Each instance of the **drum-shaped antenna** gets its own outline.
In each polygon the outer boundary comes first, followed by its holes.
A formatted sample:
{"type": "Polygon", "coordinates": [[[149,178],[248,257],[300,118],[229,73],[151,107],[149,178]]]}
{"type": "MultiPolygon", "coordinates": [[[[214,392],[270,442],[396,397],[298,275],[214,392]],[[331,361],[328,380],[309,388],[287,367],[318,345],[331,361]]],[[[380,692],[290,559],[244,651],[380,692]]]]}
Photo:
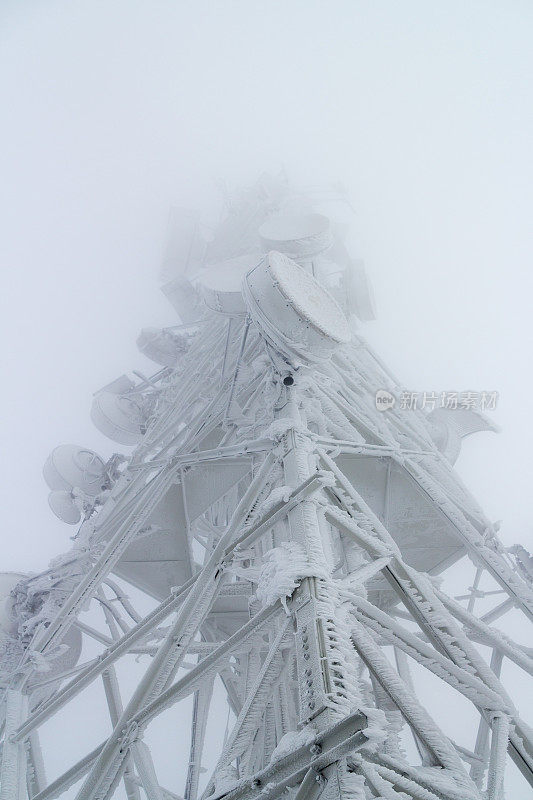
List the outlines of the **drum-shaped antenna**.
{"type": "Polygon", "coordinates": [[[316,213],[306,214],[281,214],[273,216],[263,223],[259,229],[259,234],[265,251],[274,250],[282,252],[296,260],[310,258],[327,249],[331,244],[330,221],[326,216],[316,213]]]}
{"type": "Polygon", "coordinates": [[[124,445],[137,445],[142,438],[141,426],[143,421],[142,415],[138,407],[129,397],[119,395],[109,392],[100,392],[94,398],[91,410],[91,419],[99,431],[112,440],[124,445]]]}
{"type": "Polygon", "coordinates": [[[68,490],[53,490],[48,497],[48,502],[51,509],[56,516],[62,521],[68,524],[76,524],[80,522],[81,517],[81,513],[74,501],[71,494],[68,490]]]}
{"type": "Polygon", "coordinates": [[[89,496],[95,496],[101,492],[105,469],[105,465],[102,459],[93,451],[81,448],[77,445],[65,444],[57,447],[52,451],[43,468],[43,477],[51,490],[69,490],[76,486],[89,496]]]}
{"type": "Polygon", "coordinates": [[[231,316],[243,316],[246,312],[246,306],[242,294],[242,281],[244,276],[253,266],[261,261],[262,256],[259,252],[255,254],[250,254],[229,259],[210,265],[198,273],[197,282],[205,303],[210,309],[231,316]]]}
{"type": "Polygon", "coordinates": [[[137,339],[137,346],[140,352],[159,365],[174,368],[177,363],[178,357],[184,352],[184,348],[178,342],[171,332],[166,330],[149,327],[142,329],[137,339]]]}
{"type": "Polygon", "coordinates": [[[245,276],[243,289],[249,312],[256,323],[270,339],[286,353],[295,353],[304,357],[327,357],[341,344],[347,343],[351,337],[350,328],[341,308],[332,296],[309,272],[281,253],[273,251],[256,267],[245,276]]]}

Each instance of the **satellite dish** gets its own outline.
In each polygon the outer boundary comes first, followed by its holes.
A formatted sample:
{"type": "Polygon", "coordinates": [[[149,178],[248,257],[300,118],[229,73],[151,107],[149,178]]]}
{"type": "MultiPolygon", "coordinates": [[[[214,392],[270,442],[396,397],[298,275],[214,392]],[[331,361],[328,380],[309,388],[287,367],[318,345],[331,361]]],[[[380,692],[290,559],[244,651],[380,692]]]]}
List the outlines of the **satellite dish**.
{"type": "Polygon", "coordinates": [[[98,392],[110,392],[117,395],[124,394],[128,392],[135,387],[135,383],[128,376],[123,374],[109,383],[99,389],[98,392]]]}
{"type": "Polygon", "coordinates": [[[200,290],[206,305],[211,309],[221,313],[232,315],[245,315],[246,307],[242,294],[242,280],[251,267],[262,259],[262,254],[258,254],[246,255],[224,260],[210,266],[198,273],[197,279],[200,290]]]}
{"type": "Polygon", "coordinates": [[[68,490],[55,490],[49,493],[48,500],[49,505],[54,514],[62,521],[68,524],[76,524],[80,522],[81,518],[81,513],[74,501],[71,494],[68,490]]]}
{"type": "Polygon", "coordinates": [[[327,357],[341,344],[347,343],[351,338],[350,328],[341,308],[331,294],[306,270],[283,254],[273,251],[256,267],[245,276],[244,291],[248,309],[254,321],[273,342],[286,352],[293,352],[304,357],[327,357]]]}
{"type": "Polygon", "coordinates": [[[462,439],[474,433],[482,431],[491,431],[496,432],[500,429],[483,414],[472,409],[455,408],[436,408],[427,415],[430,426],[430,435],[439,450],[451,464],[455,464],[460,452],[462,439]]]}
{"type": "Polygon", "coordinates": [[[176,367],[178,357],[187,350],[182,341],[180,340],[167,330],[150,327],[142,329],[137,339],[137,346],[140,352],[159,365],[172,368],[176,367]]]}
{"type": "Polygon", "coordinates": [[[332,242],[330,227],[330,220],[326,216],[316,213],[306,214],[280,214],[271,217],[259,227],[259,234],[265,251],[274,250],[284,253],[294,259],[306,259],[316,255],[331,246],[332,242]]]}
{"type": "Polygon", "coordinates": [[[142,438],[141,426],[144,420],[141,412],[137,405],[129,397],[119,395],[109,392],[100,392],[94,398],[91,410],[91,419],[99,431],[112,440],[124,445],[136,445],[142,438]]]}
{"type": "Polygon", "coordinates": [[[44,465],[43,474],[45,480],[51,490],[71,490],[74,486],[80,489],[89,496],[95,496],[101,492],[105,471],[105,465],[102,459],[93,451],[81,448],[76,445],[66,444],[58,446],[54,449],[44,465]]]}

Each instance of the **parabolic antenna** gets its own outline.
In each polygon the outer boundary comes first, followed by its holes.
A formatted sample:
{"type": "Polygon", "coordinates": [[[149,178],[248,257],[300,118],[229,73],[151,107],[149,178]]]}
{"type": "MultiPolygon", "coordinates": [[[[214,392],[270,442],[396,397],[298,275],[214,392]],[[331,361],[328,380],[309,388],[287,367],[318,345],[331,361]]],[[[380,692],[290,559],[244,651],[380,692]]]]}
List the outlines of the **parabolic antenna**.
{"type": "Polygon", "coordinates": [[[244,281],[244,292],[249,312],[254,320],[274,342],[284,350],[306,357],[327,357],[340,345],[351,340],[350,328],[341,308],[332,296],[309,272],[282,253],[272,251],[261,263],[247,274],[244,281]]]}
{"type": "Polygon", "coordinates": [[[100,392],[94,398],[91,410],[91,418],[97,429],[112,440],[124,445],[136,445],[142,438],[141,426],[143,421],[141,412],[137,405],[128,397],[115,394],[111,392],[100,392]]]}
{"type": "Polygon", "coordinates": [[[472,409],[453,408],[436,408],[428,414],[428,420],[431,424],[431,436],[437,447],[450,463],[454,464],[460,453],[462,439],[474,433],[482,431],[491,431],[496,432],[500,429],[483,414],[472,409]]]}
{"type": "Polygon", "coordinates": [[[197,278],[198,286],[206,304],[210,308],[220,313],[231,315],[242,315],[246,313],[246,306],[242,294],[242,279],[252,266],[261,260],[262,255],[258,252],[257,255],[250,254],[229,259],[210,265],[198,273],[197,278]]]}
{"type": "Polygon", "coordinates": [[[65,444],[57,447],[52,451],[43,468],[43,477],[51,490],[69,490],[76,486],[89,496],[95,496],[101,492],[105,469],[105,465],[102,459],[93,451],[81,448],[77,445],[65,444]]]}
{"type": "Polygon", "coordinates": [[[318,254],[328,248],[332,243],[329,218],[316,212],[306,214],[280,214],[271,217],[259,227],[259,234],[265,251],[274,250],[284,253],[294,259],[306,259],[318,254]]]}
{"type": "Polygon", "coordinates": [[[80,522],[81,517],[81,513],[74,501],[71,494],[68,490],[53,490],[48,497],[48,502],[51,509],[56,516],[62,521],[68,524],[76,524],[80,522]]]}
{"type": "Polygon", "coordinates": [[[159,365],[174,368],[176,365],[178,356],[184,351],[170,331],[151,327],[147,327],[142,329],[137,339],[137,346],[140,352],[159,365]]]}

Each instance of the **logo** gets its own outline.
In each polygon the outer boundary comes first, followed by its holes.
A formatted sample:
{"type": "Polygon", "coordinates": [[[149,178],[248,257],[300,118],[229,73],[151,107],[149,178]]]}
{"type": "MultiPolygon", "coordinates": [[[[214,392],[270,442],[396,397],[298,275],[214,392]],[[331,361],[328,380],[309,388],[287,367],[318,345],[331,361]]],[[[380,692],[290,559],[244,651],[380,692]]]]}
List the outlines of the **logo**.
{"type": "Polygon", "coordinates": [[[381,389],[376,391],[375,400],[376,408],[380,411],[385,411],[394,407],[396,400],[392,394],[386,390],[381,389]]]}

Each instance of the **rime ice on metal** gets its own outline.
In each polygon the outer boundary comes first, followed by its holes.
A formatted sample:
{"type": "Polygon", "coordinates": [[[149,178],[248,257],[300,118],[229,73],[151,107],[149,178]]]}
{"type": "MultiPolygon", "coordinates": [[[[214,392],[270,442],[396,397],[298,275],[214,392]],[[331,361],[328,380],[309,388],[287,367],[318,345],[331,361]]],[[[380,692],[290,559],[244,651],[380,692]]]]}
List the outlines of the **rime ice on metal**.
{"type": "Polygon", "coordinates": [[[133,800],[215,800],[340,799],[503,800],[506,766],[510,758],[533,785],[533,746],[530,733],[503,684],[507,663],[532,676],[533,652],[492,624],[510,612],[533,617],[531,556],[520,545],[508,550],[452,468],[464,436],[495,427],[483,414],[463,408],[430,413],[390,401],[404,391],[363,339],[359,324],[373,318],[372,294],[361,262],[355,259],[344,239],[346,204],[334,191],[292,192],[283,181],[266,179],[231,200],[217,229],[206,238],[198,213],[172,215],[162,289],[180,317],[172,328],[143,328],[138,348],[159,366],[153,375],[120,376],[95,394],[91,415],[97,429],[127,449],[105,462],[90,450],[67,444],[54,449],[44,468],[52,511],[66,523],[79,525],[72,548],[40,575],[3,574],[0,579],[3,737],[0,800],[103,799],[116,795],[133,800]],[[94,681],[100,681],[111,733],[51,780],[41,754],[40,735],[48,720],[61,713],[65,737],[84,737],[77,698],[94,681]],[[161,785],[145,733],[153,720],[170,707],[191,727],[186,781],[182,787],[161,785]],[[446,720],[419,696],[421,670],[466,702],[476,725],[446,720]],[[226,693],[230,720],[217,758],[205,746],[215,694],[226,693]],[[136,658],[145,672],[126,702],[115,666],[136,658]],[[180,702],[193,696],[192,717],[180,712],[180,702]],[[143,595],[153,603],[147,615],[136,609],[143,595]],[[386,398],[386,408],[377,408],[376,397],[386,398]]]}

